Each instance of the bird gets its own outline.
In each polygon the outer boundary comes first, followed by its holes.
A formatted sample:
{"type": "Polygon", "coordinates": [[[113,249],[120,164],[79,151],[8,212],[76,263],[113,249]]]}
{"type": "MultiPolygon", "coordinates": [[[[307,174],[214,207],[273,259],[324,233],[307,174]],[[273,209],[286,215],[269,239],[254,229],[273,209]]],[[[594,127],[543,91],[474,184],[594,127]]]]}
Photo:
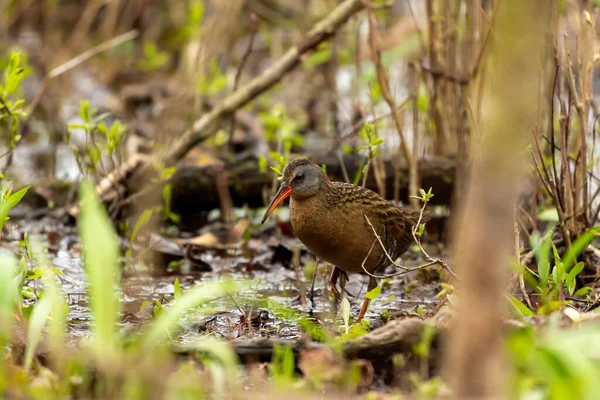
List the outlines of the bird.
{"type": "MultiPolygon", "coordinates": [[[[343,182],[331,181],[321,167],[306,158],[298,158],[289,162],[282,173],[280,186],[267,208],[261,222],[263,224],[276,207],[289,197],[290,201],[290,221],[295,235],[317,258],[335,266],[329,279],[333,294],[340,300],[342,296],[336,285],[341,275],[347,277],[347,273],[369,274],[368,292],[377,286],[376,276],[372,272],[388,266],[409,248],[414,239],[412,232],[412,227],[425,222],[430,218],[427,214],[423,215],[417,210],[400,207],[386,200],[376,193],[363,187],[343,182]]],[[[370,301],[366,296],[355,321],[359,321],[364,317],[370,301]]]]}

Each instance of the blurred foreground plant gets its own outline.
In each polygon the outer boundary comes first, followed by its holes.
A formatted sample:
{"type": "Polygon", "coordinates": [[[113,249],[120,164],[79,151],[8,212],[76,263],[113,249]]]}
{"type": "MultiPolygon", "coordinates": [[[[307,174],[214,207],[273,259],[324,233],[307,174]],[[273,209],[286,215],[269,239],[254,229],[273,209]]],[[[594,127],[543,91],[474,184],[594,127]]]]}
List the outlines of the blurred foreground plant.
{"type": "MultiPolygon", "coordinates": [[[[90,298],[89,304],[93,319],[92,335],[74,348],[66,345],[66,333],[68,328],[66,303],[59,289],[45,250],[39,241],[33,239],[28,253],[39,272],[43,290],[36,303],[31,306],[32,312],[25,314],[20,312],[20,292],[24,282],[22,270],[15,258],[4,253],[0,253],[0,347],[2,354],[0,365],[0,393],[19,393],[24,390],[35,398],[62,397],[76,393],[93,393],[101,398],[146,398],[150,391],[173,391],[174,382],[169,378],[169,366],[173,361],[168,348],[172,336],[180,327],[179,322],[183,314],[218,297],[235,294],[249,285],[245,282],[222,279],[214,282],[208,282],[186,291],[144,328],[139,336],[123,337],[119,325],[119,286],[120,268],[117,236],[104,208],[97,198],[92,181],[83,181],[80,191],[82,209],[78,225],[81,238],[90,298]],[[15,325],[25,328],[26,347],[23,366],[14,364],[15,360],[6,356],[6,346],[10,344],[15,325]],[[37,349],[43,341],[53,361],[50,369],[38,362],[37,349]],[[167,379],[157,380],[154,375],[157,368],[164,368],[167,379]]],[[[211,337],[197,341],[192,347],[202,356],[201,361],[213,371],[213,389],[235,384],[237,363],[230,346],[211,337]]],[[[204,395],[207,382],[196,381],[188,388],[197,396],[204,395]]]]}
{"type": "Polygon", "coordinates": [[[588,287],[582,287],[577,290],[577,279],[586,266],[583,261],[577,262],[577,259],[581,256],[593,239],[598,236],[600,228],[595,228],[581,234],[564,253],[562,258],[552,238],[556,230],[554,225],[550,224],[542,237],[536,230],[531,236],[531,247],[537,261],[537,267],[536,272],[527,267],[519,264],[517,267],[518,271],[540,299],[535,310],[532,310],[512,295],[508,295],[514,310],[518,315],[532,316],[537,310],[537,314],[546,314],[568,305],[567,296],[586,296],[593,290],[588,287]]]}
{"type": "Polygon", "coordinates": [[[14,193],[12,191],[12,184],[9,182],[2,182],[0,189],[0,236],[2,227],[5,221],[9,219],[8,215],[11,210],[20,202],[27,192],[29,190],[30,186],[25,187],[14,193]]]}
{"type": "Polygon", "coordinates": [[[542,332],[531,326],[520,328],[509,334],[506,344],[507,352],[513,367],[510,376],[509,392],[512,398],[542,398],[554,400],[581,399],[594,399],[600,391],[600,382],[598,378],[600,374],[600,329],[596,326],[575,326],[569,329],[559,327],[558,318],[552,318],[542,332]]]}

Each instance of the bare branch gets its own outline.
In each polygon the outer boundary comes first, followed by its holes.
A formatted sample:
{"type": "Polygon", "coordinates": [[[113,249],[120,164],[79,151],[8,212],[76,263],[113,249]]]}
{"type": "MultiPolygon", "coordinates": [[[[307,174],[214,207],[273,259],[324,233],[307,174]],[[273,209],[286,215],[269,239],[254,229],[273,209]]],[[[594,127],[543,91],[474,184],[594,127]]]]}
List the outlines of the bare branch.
{"type": "MultiPolygon", "coordinates": [[[[314,26],[300,44],[292,47],[277,61],[260,75],[225,98],[210,111],[194,122],[192,128],[184,133],[170,146],[164,151],[158,154],[156,158],[166,165],[170,165],[183,157],[195,146],[214,134],[223,118],[230,116],[232,112],[242,107],[276,84],[290,71],[300,64],[303,56],[334,35],[339,28],[352,16],[363,8],[360,0],[345,0],[334,9],[321,21],[314,26]]],[[[143,174],[151,172],[151,163],[147,163],[139,173],[143,174]]]]}
{"type": "Polygon", "coordinates": [[[458,279],[457,275],[452,270],[444,261],[439,258],[433,258],[423,248],[416,234],[417,230],[421,223],[427,202],[425,201],[421,209],[419,218],[415,226],[411,229],[414,241],[416,242],[420,250],[428,261],[427,263],[415,267],[409,268],[403,266],[392,259],[388,252],[379,235],[369,219],[365,214],[364,217],[371,228],[375,237],[370,249],[362,263],[361,266],[365,274],[374,278],[389,278],[406,274],[410,272],[437,264],[447,271],[453,278],[458,279]],[[392,274],[379,275],[375,275],[371,273],[366,269],[365,264],[366,261],[369,257],[376,242],[378,242],[391,264],[404,271],[392,274]]]}

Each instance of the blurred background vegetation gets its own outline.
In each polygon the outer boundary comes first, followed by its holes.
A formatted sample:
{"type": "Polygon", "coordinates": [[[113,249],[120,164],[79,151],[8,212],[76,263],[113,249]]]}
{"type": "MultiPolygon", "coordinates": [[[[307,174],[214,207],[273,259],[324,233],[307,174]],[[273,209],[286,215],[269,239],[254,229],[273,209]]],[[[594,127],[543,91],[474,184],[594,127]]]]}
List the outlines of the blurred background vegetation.
{"type": "MultiPolygon", "coordinates": [[[[600,393],[597,312],[600,301],[598,230],[600,183],[596,147],[598,96],[597,0],[539,0],[526,7],[517,0],[174,0],[0,0],[0,287],[0,395],[9,398],[174,398],[274,396],[388,398],[499,394],[517,398],[591,398],[600,393]],[[392,201],[416,208],[427,207],[434,218],[415,235],[416,243],[402,260],[412,271],[384,279],[367,295],[375,301],[366,321],[351,323],[359,304],[352,299],[336,304],[327,286],[328,265],[318,262],[294,238],[285,208],[263,228],[258,222],[277,183],[277,177],[289,159],[306,155],[324,168],[330,177],[371,188],[392,201]],[[465,347],[490,349],[460,362],[456,352],[444,352],[447,334],[462,323],[484,342],[465,347]],[[483,369],[477,378],[504,383],[501,390],[470,382],[465,365],[487,365],[489,354],[502,358],[501,371],[483,369]],[[515,58],[508,43],[520,44],[511,33],[521,31],[532,57],[515,58]],[[499,343],[481,339],[487,328],[499,343]]],[[[365,291],[362,277],[353,277],[347,286],[354,295],[365,291]]]]}

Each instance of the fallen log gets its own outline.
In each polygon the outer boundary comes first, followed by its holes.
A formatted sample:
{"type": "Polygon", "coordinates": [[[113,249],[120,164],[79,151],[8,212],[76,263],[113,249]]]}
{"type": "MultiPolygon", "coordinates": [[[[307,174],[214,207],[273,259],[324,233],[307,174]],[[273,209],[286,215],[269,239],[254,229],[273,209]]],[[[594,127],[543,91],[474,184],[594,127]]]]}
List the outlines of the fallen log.
{"type": "Polygon", "coordinates": [[[348,341],[345,343],[343,352],[346,358],[351,359],[357,358],[375,360],[380,360],[395,354],[413,352],[414,346],[421,342],[424,330],[429,326],[434,329],[434,335],[437,336],[441,331],[445,330],[451,318],[451,311],[449,307],[444,307],[432,318],[425,320],[418,318],[410,318],[398,320],[393,320],[383,327],[374,330],[368,334],[348,341]]]}
{"type": "MultiPolygon", "coordinates": [[[[199,166],[187,165],[180,165],[171,179],[173,210],[183,216],[196,214],[200,211],[208,212],[220,206],[217,180],[214,165],[199,166]]],[[[260,172],[258,166],[258,157],[249,156],[244,159],[225,162],[221,169],[225,174],[233,205],[238,206],[247,205],[254,208],[265,206],[265,197],[273,184],[274,172],[270,170],[260,172]]],[[[447,158],[425,158],[419,161],[419,174],[422,188],[432,188],[435,195],[432,199],[432,204],[449,205],[452,197],[455,161],[447,158]]],[[[312,156],[312,160],[320,165],[325,164],[331,180],[344,181],[342,167],[338,157],[329,154],[312,156]]],[[[400,167],[397,181],[400,191],[400,200],[406,203],[408,199],[408,184],[409,176],[407,167],[400,167]]],[[[386,191],[388,199],[393,196],[396,179],[392,162],[387,160],[385,164],[386,176],[386,191]]],[[[354,177],[361,166],[361,158],[357,155],[343,156],[344,165],[350,177],[354,177]]],[[[377,192],[377,186],[372,173],[367,180],[367,187],[377,192]]]]}
{"type": "MultiPolygon", "coordinates": [[[[252,155],[241,158],[230,157],[199,165],[181,163],[174,174],[168,182],[172,189],[172,210],[184,220],[202,221],[211,210],[223,207],[223,188],[228,193],[231,201],[230,205],[237,207],[247,206],[253,208],[264,207],[273,183],[275,173],[269,169],[263,172],[259,171],[258,158],[252,155]]],[[[107,176],[97,186],[97,195],[113,210],[133,205],[139,209],[152,206],[151,199],[160,201],[161,185],[150,186],[144,191],[134,194],[123,185],[128,176],[135,173],[135,169],[141,167],[144,157],[135,157],[107,176]]],[[[428,157],[419,160],[419,175],[421,179],[421,187],[427,189],[431,187],[435,196],[431,199],[431,204],[450,205],[452,197],[455,169],[455,160],[451,158],[428,157]]],[[[385,161],[387,199],[392,200],[396,185],[399,189],[400,199],[405,205],[408,200],[408,190],[409,176],[407,167],[399,167],[397,179],[392,161],[385,161]]],[[[332,180],[344,181],[343,169],[338,157],[331,154],[311,156],[317,164],[326,166],[328,174],[332,180]]],[[[349,177],[354,177],[362,165],[360,155],[345,155],[342,159],[349,177]]],[[[369,174],[366,185],[369,189],[379,191],[373,174],[369,174]]],[[[67,208],[67,213],[76,219],[79,212],[79,203],[67,208]]],[[[57,206],[66,206],[62,200],[57,206]]]]}
{"type": "MultiPolygon", "coordinates": [[[[435,337],[445,330],[452,316],[450,307],[443,307],[434,317],[425,320],[416,317],[394,320],[380,328],[374,330],[367,334],[345,342],[342,351],[344,358],[348,360],[357,359],[376,360],[380,361],[389,359],[396,354],[405,354],[414,352],[414,346],[421,342],[424,330],[428,327],[433,327],[435,337]]],[[[275,346],[289,346],[296,356],[297,361],[304,352],[319,351],[328,347],[328,345],[309,341],[290,341],[266,339],[247,341],[233,341],[229,343],[242,362],[246,363],[271,361],[275,346]]],[[[185,347],[173,347],[173,353],[180,357],[191,356],[195,351],[185,347]]]]}

